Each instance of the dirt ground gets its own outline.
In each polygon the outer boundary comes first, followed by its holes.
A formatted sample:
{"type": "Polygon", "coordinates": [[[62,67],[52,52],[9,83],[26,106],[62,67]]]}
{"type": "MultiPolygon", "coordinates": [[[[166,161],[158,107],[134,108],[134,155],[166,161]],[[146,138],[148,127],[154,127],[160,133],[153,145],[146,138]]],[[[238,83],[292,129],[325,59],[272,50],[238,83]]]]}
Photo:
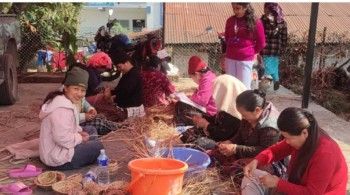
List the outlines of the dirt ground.
{"type": "MultiPolygon", "coordinates": [[[[58,83],[21,83],[19,86],[19,100],[14,106],[0,106],[0,149],[9,144],[25,141],[37,137],[40,124],[39,120],[37,116],[40,106],[47,93],[58,88],[61,85],[58,83]]],[[[309,109],[316,117],[320,124],[337,142],[342,150],[347,162],[350,167],[350,137],[348,132],[350,124],[329,111],[320,106],[314,102],[310,102],[309,109]]],[[[121,180],[130,181],[130,172],[127,167],[127,163],[136,156],[129,144],[116,139],[104,143],[107,154],[110,158],[118,160],[119,164],[119,168],[116,176],[112,177],[111,181],[121,180]]],[[[277,109],[281,111],[285,108],[291,106],[300,107],[301,103],[301,97],[282,87],[277,91],[268,91],[267,96],[268,100],[273,102],[277,109]]],[[[45,168],[43,164],[39,162],[38,158],[35,158],[30,161],[20,164],[11,164],[8,160],[0,161],[0,186],[9,183],[16,181],[12,179],[6,179],[8,169],[23,167],[26,163],[30,163],[45,168]]],[[[190,79],[181,79],[175,83],[177,91],[183,91],[190,93],[196,86],[190,79]]],[[[33,177],[23,181],[34,189],[34,194],[53,194],[53,191],[44,191],[36,188],[33,184],[33,177]]],[[[65,172],[66,176],[76,173],[85,173],[94,166],[90,166],[79,170],[69,171],[65,172]]],[[[122,138],[129,138],[133,139],[133,135],[127,131],[121,131],[117,133],[122,138]]],[[[348,189],[350,188],[350,183],[348,183],[348,189]]],[[[350,194],[348,190],[347,195],[350,194]]],[[[1,154],[0,159],[3,157],[1,154]]]]}
{"type": "MultiPolygon", "coordinates": [[[[38,131],[40,128],[40,122],[37,115],[41,104],[47,93],[56,89],[60,86],[60,84],[44,83],[46,84],[38,83],[21,83],[19,86],[19,100],[14,106],[4,106],[0,107],[0,134],[2,138],[0,140],[0,149],[10,144],[30,140],[38,137],[38,131]]],[[[119,161],[119,173],[115,177],[111,178],[112,181],[117,180],[122,180],[129,181],[130,179],[128,173],[127,164],[133,157],[132,152],[128,151],[127,146],[124,142],[112,142],[104,143],[108,157],[119,161]]],[[[19,168],[24,166],[25,164],[30,163],[45,169],[45,166],[39,162],[38,158],[31,159],[31,161],[19,164],[12,164],[7,161],[3,161],[0,172],[3,179],[5,179],[6,171],[11,168],[19,168]]],[[[77,172],[84,174],[93,166],[89,166],[79,170],[69,171],[65,171],[66,177],[77,172]]],[[[40,190],[34,188],[34,194],[53,194],[53,192],[40,190]]],[[[8,179],[0,182],[0,185],[17,181],[12,179],[8,179]]],[[[32,185],[32,178],[25,181],[26,185],[32,185]]],[[[126,131],[123,135],[128,136],[126,131]]]]}
{"type": "MultiPolygon", "coordinates": [[[[0,149],[10,144],[21,142],[37,138],[39,137],[40,122],[38,118],[38,114],[42,101],[49,92],[57,89],[61,85],[58,83],[19,83],[19,99],[14,106],[0,106],[0,149]]],[[[119,164],[118,173],[113,177],[111,177],[111,181],[130,181],[130,172],[127,167],[128,162],[133,159],[135,155],[129,145],[123,141],[118,141],[118,136],[113,136],[114,141],[109,141],[103,142],[107,154],[110,159],[116,159],[119,164]]],[[[8,169],[23,167],[25,164],[30,163],[40,167],[47,168],[39,160],[37,157],[26,162],[18,164],[13,164],[6,160],[1,162],[0,169],[0,186],[17,181],[16,179],[6,179],[8,169]]],[[[186,85],[183,81],[176,82],[177,89],[187,92],[191,91],[194,86],[195,88],[195,83],[186,81],[186,85]]],[[[34,194],[53,194],[53,191],[44,191],[35,187],[33,183],[34,178],[30,178],[22,181],[29,186],[32,186],[34,190],[34,194]]],[[[77,170],[63,172],[68,176],[77,173],[85,174],[89,169],[95,166],[94,165],[77,170]]],[[[129,131],[123,131],[118,133],[121,140],[127,138],[133,138],[129,131]]],[[[7,156],[3,152],[0,158],[7,156]]]]}

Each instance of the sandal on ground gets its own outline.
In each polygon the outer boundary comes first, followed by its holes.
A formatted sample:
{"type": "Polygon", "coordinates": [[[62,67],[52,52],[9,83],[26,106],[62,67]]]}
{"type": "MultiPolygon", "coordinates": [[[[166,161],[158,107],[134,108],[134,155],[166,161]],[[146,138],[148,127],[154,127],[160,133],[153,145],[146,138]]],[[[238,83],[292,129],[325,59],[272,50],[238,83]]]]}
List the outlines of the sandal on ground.
{"type": "Polygon", "coordinates": [[[34,165],[28,164],[27,165],[20,169],[15,169],[9,170],[9,176],[12,178],[16,178],[31,177],[35,177],[42,173],[42,168],[35,167],[34,165]]]}
{"type": "Polygon", "coordinates": [[[20,195],[32,195],[32,190],[22,182],[19,181],[2,187],[0,187],[0,192],[5,194],[20,195]]]}

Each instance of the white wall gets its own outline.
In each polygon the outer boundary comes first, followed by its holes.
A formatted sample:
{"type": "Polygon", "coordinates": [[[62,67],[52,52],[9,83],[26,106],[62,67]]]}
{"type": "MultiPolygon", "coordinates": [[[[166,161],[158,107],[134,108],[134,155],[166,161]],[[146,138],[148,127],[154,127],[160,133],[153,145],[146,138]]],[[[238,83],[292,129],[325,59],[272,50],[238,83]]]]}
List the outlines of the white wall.
{"type": "Polygon", "coordinates": [[[163,7],[161,2],[155,2],[151,3],[147,3],[147,6],[150,6],[151,10],[151,13],[147,15],[146,27],[150,29],[158,29],[162,27],[162,16],[163,18],[162,11],[163,7]]]}
{"type": "MultiPolygon", "coordinates": [[[[79,35],[91,34],[92,33],[94,34],[100,26],[105,25],[105,27],[109,17],[109,11],[108,13],[109,8],[105,8],[105,11],[101,11],[96,7],[85,7],[81,12],[80,17],[80,21],[81,21],[79,29],[79,35]]],[[[113,14],[111,17],[111,19],[117,18],[119,20],[129,20],[129,25],[131,29],[130,29],[132,32],[132,20],[136,19],[147,20],[146,13],[146,9],[144,8],[113,8],[113,14]]]]}
{"type": "MultiPolygon", "coordinates": [[[[132,20],[138,19],[145,20],[146,24],[146,28],[151,29],[157,29],[162,27],[162,19],[163,21],[162,11],[163,7],[161,2],[139,3],[123,3],[123,2],[112,8],[114,10],[111,19],[117,18],[119,20],[129,20],[130,31],[132,31],[132,20]],[[151,12],[149,15],[146,11],[147,6],[150,6],[151,12]]],[[[80,21],[81,21],[78,34],[82,36],[90,35],[94,35],[98,28],[103,25],[106,25],[109,15],[109,11],[110,7],[105,7],[104,11],[97,8],[99,7],[84,7],[80,15],[80,21]]]]}

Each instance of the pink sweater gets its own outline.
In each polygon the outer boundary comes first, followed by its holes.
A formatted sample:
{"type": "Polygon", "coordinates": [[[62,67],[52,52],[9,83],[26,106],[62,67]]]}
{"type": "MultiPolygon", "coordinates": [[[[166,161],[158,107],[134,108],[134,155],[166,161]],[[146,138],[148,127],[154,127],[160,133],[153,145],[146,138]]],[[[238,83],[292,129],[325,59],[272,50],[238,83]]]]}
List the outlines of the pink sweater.
{"type": "Polygon", "coordinates": [[[191,97],[190,99],[194,102],[206,108],[207,114],[211,116],[215,115],[216,113],[216,106],[212,96],[213,92],[213,82],[216,78],[216,75],[211,71],[206,72],[203,77],[199,80],[199,84],[198,89],[191,97]]]}
{"type": "Polygon", "coordinates": [[[45,164],[49,166],[59,166],[71,161],[74,154],[74,147],[82,142],[82,136],[78,132],[82,132],[82,128],[79,125],[78,108],[72,102],[63,95],[56,97],[49,103],[42,106],[39,116],[41,120],[41,126],[39,140],[39,152],[41,161],[45,164]]]}
{"type": "Polygon", "coordinates": [[[245,17],[237,18],[237,26],[238,28],[237,35],[235,35],[235,16],[231,16],[231,17],[227,19],[225,29],[225,38],[227,46],[226,53],[226,58],[234,60],[243,61],[251,61],[254,59],[254,55],[260,52],[265,46],[265,41],[264,28],[262,23],[260,19],[257,19],[257,22],[255,31],[251,33],[248,30],[246,26],[245,17]],[[234,39],[236,36],[240,40],[236,43],[234,43],[234,39]]]}
{"type": "MultiPolygon", "coordinates": [[[[348,169],[343,155],[337,143],[324,136],[319,139],[319,144],[315,152],[311,158],[307,167],[302,177],[299,185],[297,185],[282,179],[279,180],[277,186],[277,191],[292,195],[337,195],[346,194],[346,189],[348,178],[348,169]]],[[[258,161],[260,166],[262,166],[283,158],[291,154],[291,160],[287,170],[289,174],[298,154],[299,150],[292,148],[285,140],[265,150],[255,157],[258,161]]]]}

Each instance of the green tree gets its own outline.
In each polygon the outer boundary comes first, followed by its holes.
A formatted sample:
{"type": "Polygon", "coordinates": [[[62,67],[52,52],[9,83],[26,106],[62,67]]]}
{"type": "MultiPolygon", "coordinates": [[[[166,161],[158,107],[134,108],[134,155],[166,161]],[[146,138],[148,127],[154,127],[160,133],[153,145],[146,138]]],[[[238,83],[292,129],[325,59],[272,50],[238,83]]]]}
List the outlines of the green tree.
{"type": "Polygon", "coordinates": [[[124,28],[119,22],[116,22],[112,28],[112,31],[117,33],[118,34],[127,34],[129,32],[128,29],[124,28]]]}
{"type": "Polygon", "coordinates": [[[62,48],[67,54],[66,61],[68,65],[74,62],[74,56],[77,52],[76,38],[77,28],[79,23],[78,18],[83,5],[83,3],[12,3],[10,8],[7,7],[10,5],[1,5],[8,10],[8,13],[13,13],[17,15],[21,25],[22,41],[22,46],[19,52],[21,65],[21,69],[23,70],[24,66],[32,59],[38,50],[44,48],[48,45],[54,46],[59,49],[62,48]]]}

